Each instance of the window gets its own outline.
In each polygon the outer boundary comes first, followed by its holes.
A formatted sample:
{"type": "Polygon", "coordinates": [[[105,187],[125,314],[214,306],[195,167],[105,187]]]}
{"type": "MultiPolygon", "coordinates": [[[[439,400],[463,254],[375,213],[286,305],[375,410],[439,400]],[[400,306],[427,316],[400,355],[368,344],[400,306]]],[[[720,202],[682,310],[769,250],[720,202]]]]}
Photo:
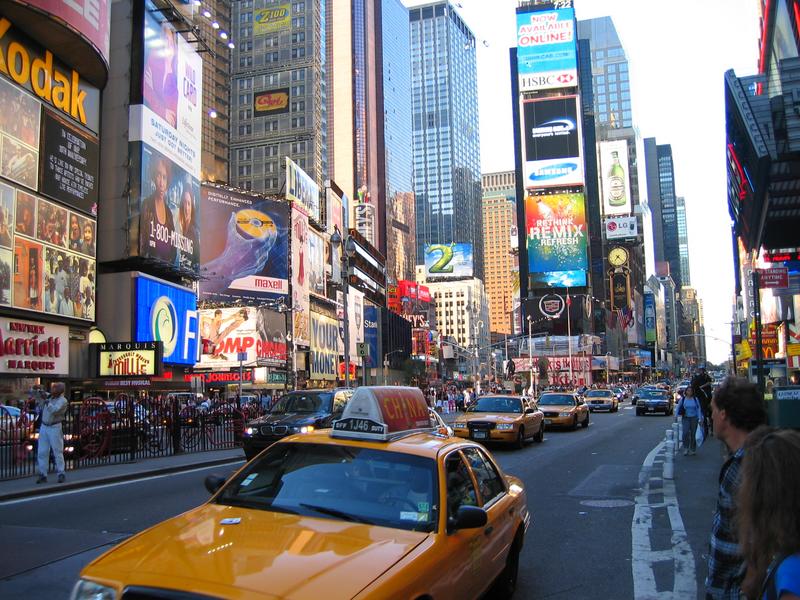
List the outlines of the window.
{"type": "Polygon", "coordinates": [[[305,47],[299,47],[295,48],[292,48],[291,55],[292,58],[301,58],[306,56],[306,51],[305,47]]]}
{"type": "Polygon", "coordinates": [[[243,125],[240,125],[238,131],[240,136],[251,135],[252,131],[252,129],[251,125],[247,124],[243,125]]]}
{"type": "Polygon", "coordinates": [[[244,78],[239,80],[239,89],[242,90],[247,90],[252,89],[252,79],[250,78],[244,78]]]}
{"type": "Polygon", "coordinates": [[[291,112],[304,112],[305,108],[305,101],[293,101],[291,104],[291,112]]]}
{"type": "Polygon", "coordinates": [[[250,104],[252,100],[250,94],[240,94],[239,97],[239,104],[243,105],[246,104],[250,104]]]}
{"type": "Polygon", "coordinates": [[[247,23],[252,22],[253,13],[248,11],[245,11],[240,13],[240,23],[247,23]]]}
{"type": "Polygon", "coordinates": [[[239,48],[240,52],[249,52],[253,50],[253,42],[250,40],[240,43],[239,48]]]}
{"type": "Polygon", "coordinates": [[[292,27],[295,28],[304,28],[305,26],[305,18],[303,17],[294,17],[292,20],[292,27]]]}
{"type": "Polygon", "coordinates": [[[502,479],[497,472],[494,466],[485,454],[477,448],[468,448],[463,450],[465,456],[471,467],[476,477],[484,506],[491,504],[498,498],[505,493],[506,489],[502,479]]]}
{"type": "Polygon", "coordinates": [[[291,74],[291,81],[305,81],[306,77],[306,69],[302,68],[304,69],[293,70],[291,74]]]}
{"type": "Polygon", "coordinates": [[[269,146],[265,146],[264,149],[264,153],[266,157],[273,157],[278,155],[278,146],[276,145],[271,145],[269,146]]]}
{"type": "Polygon", "coordinates": [[[248,38],[252,36],[252,27],[250,26],[244,26],[240,28],[240,37],[244,38],[248,38]]]}
{"type": "Polygon", "coordinates": [[[447,502],[448,518],[455,516],[461,506],[477,506],[477,495],[467,467],[458,453],[456,452],[447,457],[445,464],[446,481],[447,489],[447,502]]]}
{"type": "Polygon", "coordinates": [[[277,62],[279,59],[279,52],[275,51],[270,53],[265,53],[265,62],[277,62]]]}
{"type": "Polygon", "coordinates": [[[304,140],[303,142],[298,142],[292,143],[291,148],[291,154],[303,154],[306,152],[307,144],[304,140]]]}
{"type": "Polygon", "coordinates": [[[305,32],[296,32],[298,33],[293,33],[291,37],[291,43],[295,44],[296,43],[301,43],[305,41],[305,32]]]}
{"type": "Polygon", "coordinates": [[[265,124],[265,131],[277,131],[278,129],[278,120],[273,120],[271,121],[267,121],[265,124]]]}
{"type": "Polygon", "coordinates": [[[293,117],[291,120],[291,127],[294,128],[300,128],[305,127],[305,117],[293,117]]]}
{"type": "Polygon", "coordinates": [[[251,119],[252,117],[252,110],[248,108],[249,109],[243,109],[239,111],[239,118],[240,120],[244,120],[251,119]]]}
{"type": "Polygon", "coordinates": [[[296,86],[292,86],[291,91],[291,95],[296,97],[297,96],[305,96],[305,86],[303,85],[298,85],[296,86]]]}
{"type": "Polygon", "coordinates": [[[238,168],[238,174],[241,178],[243,176],[247,176],[251,175],[252,171],[252,167],[249,165],[240,165],[238,168]]]}
{"type": "Polygon", "coordinates": [[[292,13],[298,13],[305,12],[305,3],[303,2],[295,2],[292,6],[292,13]]]}
{"type": "Polygon", "coordinates": [[[237,156],[239,161],[248,161],[252,159],[252,153],[251,149],[238,149],[237,156]]]}

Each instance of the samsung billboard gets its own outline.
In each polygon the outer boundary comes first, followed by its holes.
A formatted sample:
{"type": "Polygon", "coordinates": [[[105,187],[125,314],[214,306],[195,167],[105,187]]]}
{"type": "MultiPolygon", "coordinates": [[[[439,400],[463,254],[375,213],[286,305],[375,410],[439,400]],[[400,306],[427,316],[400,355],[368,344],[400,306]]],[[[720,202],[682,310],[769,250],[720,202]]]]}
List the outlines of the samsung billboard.
{"type": "Polygon", "coordinates": [[[539,100],[523,100],[521,104],[522,125],[524,187],[531,188],[560,187],[582,185],[584,181],[584,171],[581,153],[581,136],[577,96],[571,95],[539,100]]]}
{"type": "Polygon", "coordinates": [[[570,7],[547,10],[517,12],[517,68],[520,92],[560,88],[577,87],[578,83],[574,9],[570,7]]]}

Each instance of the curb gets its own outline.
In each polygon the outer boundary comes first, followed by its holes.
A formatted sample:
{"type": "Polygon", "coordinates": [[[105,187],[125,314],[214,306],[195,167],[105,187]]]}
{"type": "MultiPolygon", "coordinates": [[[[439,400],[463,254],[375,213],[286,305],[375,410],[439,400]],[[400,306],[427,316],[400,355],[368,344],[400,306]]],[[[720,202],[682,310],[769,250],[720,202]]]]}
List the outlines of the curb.
{"type": "Polygon", "coordinates": [[[0,504],[7,501],[47,495],[58,492],[88,488],[93,486],[132,480],[207,467],[226,465],[245,461],[244,455],[240,458],[226,458],[182,465],[177,465],[116,475],[111,475],[94,479],[71,483],[67,481],[61,484],[56,484],[57,487],[43,487],[4,494],[0,494],[0,504]]]}

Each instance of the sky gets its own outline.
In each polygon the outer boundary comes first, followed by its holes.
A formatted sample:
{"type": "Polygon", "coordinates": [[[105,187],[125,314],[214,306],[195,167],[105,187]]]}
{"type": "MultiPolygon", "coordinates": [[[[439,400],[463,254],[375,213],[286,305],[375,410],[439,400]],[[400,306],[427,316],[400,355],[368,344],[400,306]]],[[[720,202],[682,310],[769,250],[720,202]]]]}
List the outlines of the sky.
{"type": "MultiPolygon", "coordinates": [[[[677,195],[686,197],[691,279],[703,302],[708,359],[717,364],[730,356],[730,328],[734,280],[729,217],[727,209],[724,95],[723,75],[731,67],[739,77],[755,74],[758,52],[759,0],[674,0],[665,3],[652,0],[574,0],[578,20],[610,15],[629,58],[633,117],[642,138],[655,137],[659,144],[672,144],[677,195]]],[[[451,0],[477,38],[482,173],[514,169],[514,158],[508,49],[515,45],[515,0],[451,0]]],[[[410,0],[407,7],[426,2],[410,0]]]]}

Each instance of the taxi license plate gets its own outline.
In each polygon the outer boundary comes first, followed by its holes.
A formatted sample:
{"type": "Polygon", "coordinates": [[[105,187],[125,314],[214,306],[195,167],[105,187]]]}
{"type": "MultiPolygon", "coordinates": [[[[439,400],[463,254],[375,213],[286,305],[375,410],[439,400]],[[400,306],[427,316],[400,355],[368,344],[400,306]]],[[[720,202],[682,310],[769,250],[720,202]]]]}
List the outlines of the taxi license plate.
{"type": "Polygon", "coordinates": [[[487,432],[480,431],[477,431],[473,432],[473,438],[476,439],[486,439],[487,437],[487,432]]]}
{"type": "Polygon", "coordinates": [[[648,407],[648,412],[653,412],[656,410],[652,407],[648,407]]]}
{"type": "Polygon", "coordinates": [[[544,419],[544,424],[546,425],[550,425],[552,422],[552,420],[550,419],[544,419]]]}

